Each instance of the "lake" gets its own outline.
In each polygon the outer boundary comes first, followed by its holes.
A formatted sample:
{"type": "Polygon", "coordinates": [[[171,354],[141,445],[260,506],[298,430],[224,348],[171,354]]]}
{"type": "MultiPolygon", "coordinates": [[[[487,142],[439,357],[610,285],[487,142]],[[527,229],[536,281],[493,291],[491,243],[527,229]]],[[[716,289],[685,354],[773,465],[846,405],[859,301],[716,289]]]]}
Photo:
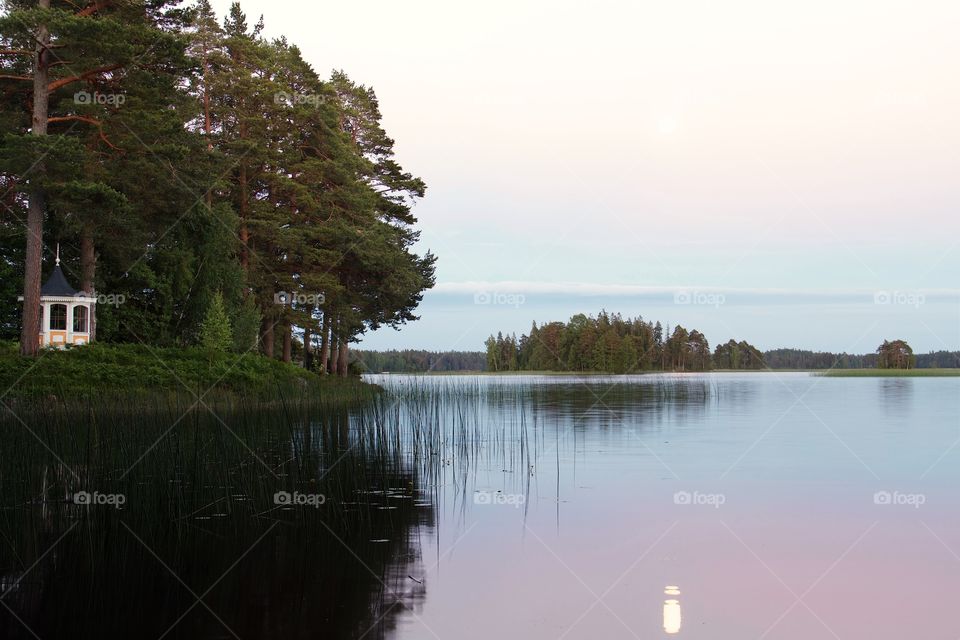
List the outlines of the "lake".
{"type": "Polygon", "coordinates": [[[953,378],[824,378],[802,373],[713,373],[628,376],[367,376],[386,392],[336,411],[289,402],[266,408],[236,400],[206,411],[167,401],[151,407],[74,407],[63,413],[14,405],[18,418],[2,416],[0,535],[0,638],[534,638],[891,638],[960,636],[960,622],[949,612],[960,587],[960,511],[957,493],[960,450],[960,380],[953,378]]]}

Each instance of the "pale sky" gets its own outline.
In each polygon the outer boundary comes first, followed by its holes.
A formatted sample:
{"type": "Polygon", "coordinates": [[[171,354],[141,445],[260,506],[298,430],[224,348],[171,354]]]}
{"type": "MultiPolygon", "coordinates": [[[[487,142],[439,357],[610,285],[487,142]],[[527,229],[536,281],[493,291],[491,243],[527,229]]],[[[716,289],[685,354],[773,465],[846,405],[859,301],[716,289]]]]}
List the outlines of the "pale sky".
{"type": "MultiPolygon", "coordinates": [[[[713,345],[735,336],[765,348],[788,346],[854,352],[872,351],[884,337],[907,339],[917,351],[960,348],[960,179],[960,2],[781,2],[766,1],[634,2],[352,0],[348,3],[248,0],[241,4],[252,22],[263,13],[268,37],[286,35],[323,76],[336,67],[375,89],[401,164],[428,182],[427,196],[417,207],[423,243],[439,255],[438,288],[426,295],[419,321],[398,332],[384,329],[367,337],[364,348],[479,349],[490,332],[525,332],[533,321],[565,320],[575,312],[618,311],[703,330],[713,345]]],[[[230,2],[212,2],[222,17],[230,2]]]]}

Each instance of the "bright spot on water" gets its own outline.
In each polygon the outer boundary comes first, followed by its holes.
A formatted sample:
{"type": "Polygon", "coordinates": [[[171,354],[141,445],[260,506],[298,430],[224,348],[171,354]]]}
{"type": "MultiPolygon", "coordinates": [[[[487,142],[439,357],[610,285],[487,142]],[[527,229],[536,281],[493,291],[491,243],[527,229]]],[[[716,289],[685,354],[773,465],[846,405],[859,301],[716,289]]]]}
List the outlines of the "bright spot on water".
{"type": "Polygon", "coordinates": [[[678,600],[672,599],[664,600],[663,611],[663,625],[664,631],[668,634],[674,634],[679,633],[681,626],[681,608],[678,600]]]}

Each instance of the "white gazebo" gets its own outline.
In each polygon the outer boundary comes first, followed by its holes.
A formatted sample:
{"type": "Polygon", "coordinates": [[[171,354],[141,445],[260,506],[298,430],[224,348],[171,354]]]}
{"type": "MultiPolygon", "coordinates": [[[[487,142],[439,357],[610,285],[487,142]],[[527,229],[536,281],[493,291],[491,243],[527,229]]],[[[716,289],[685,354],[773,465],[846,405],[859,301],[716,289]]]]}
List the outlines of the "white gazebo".
{"type": "Polygon", "coordinates": [[[88,344],[93,338],[93,327],[96,298],[91,294],[75,290],[68,282],[60,266],[59,251],[58,246],[55,268],[41,288],[40,307],[40,345],[57,347],[88,344]]]}

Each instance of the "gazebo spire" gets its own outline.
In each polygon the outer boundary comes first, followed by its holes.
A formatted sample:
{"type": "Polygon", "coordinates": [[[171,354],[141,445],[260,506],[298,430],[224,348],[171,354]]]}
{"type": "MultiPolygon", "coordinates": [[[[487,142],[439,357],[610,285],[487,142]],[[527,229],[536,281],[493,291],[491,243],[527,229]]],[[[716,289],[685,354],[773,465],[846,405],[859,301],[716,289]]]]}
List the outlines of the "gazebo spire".
{"type": "Polygon", "coordinates": [[[56,266],[60,266],[59,249],[59,243],[57,243],[56,246],[56,255],[55,260],[56,266]]]}

